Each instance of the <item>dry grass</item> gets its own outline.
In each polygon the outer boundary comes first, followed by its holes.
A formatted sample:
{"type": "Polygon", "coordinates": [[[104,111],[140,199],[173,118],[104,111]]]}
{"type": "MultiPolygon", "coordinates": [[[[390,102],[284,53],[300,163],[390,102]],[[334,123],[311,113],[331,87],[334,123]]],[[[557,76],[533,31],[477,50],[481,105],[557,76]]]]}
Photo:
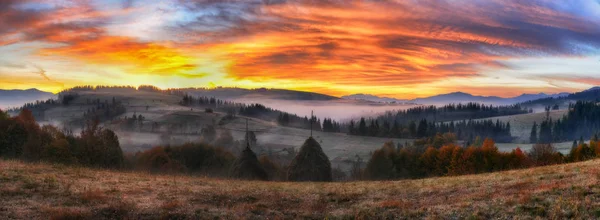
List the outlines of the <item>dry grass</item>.
{"type": "Polygon", "coordinates": [[[320,219],[326,218],[339,219],[408,218],[447,219],[468,218],[472,219],[505,218],[529,219],[542,218],[562,219],[566,218],[589,219],[600,218],[600,160],[578,163],[488,174],[399,181],[333,183],[291,183],[224,180],[183,176],[154,175],[128,172],[117,172],[41,164],[30,164],[14,161],[0,161],[0,219],[187,219],[225,218],[230,219],[295,219],[299,218],[320,219]]]}

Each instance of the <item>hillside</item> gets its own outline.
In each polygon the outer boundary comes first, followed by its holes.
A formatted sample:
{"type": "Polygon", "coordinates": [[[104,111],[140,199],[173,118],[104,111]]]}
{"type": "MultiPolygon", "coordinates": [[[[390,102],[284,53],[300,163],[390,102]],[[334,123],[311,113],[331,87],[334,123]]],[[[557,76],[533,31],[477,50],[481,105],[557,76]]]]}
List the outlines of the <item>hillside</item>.
{"type": "Polygon", "coordinates": [[[268,89],[264,88],[256,89],[230,88],[218,87],[220,88],[191,88],[179,89],[193,96],[201,96],[214,97],[220,99],[230,100],[249,99],[264,99],[287,100],[335,100],[340,98],[319,93],[290,90],[280,89],[268,89]]]}
{"type": "MultiPolygon", "coordinates": [[[[142,151],[158,145],[175,145],[187,142],[197,142],[200,138],[200,131],[208,125],[215,123],[218,130],[229,130],[235,140],[244,140],[246,117],[240,116],[233,119],[225,119],[227,113],[216,111],[212,113],[206,113],[204,107],[186,107],[178,104],[182,100],[180,96],[151,91],[137,90],[130,88],[104,88],[91,91],[79,91],[78,96],[67,105],[56,105],[35,115],[40,115],[39,122],[43,124],[69,125],[77,134],[82,126],[81,121],[85,112],[96,107],[94,101],[111,103],[113,98],[124,104],[125,112],[108,121],[103,122],[102,125],[115,131],[124,152],[131,152],[142,151]],[[144,119],[140,126],[133,129],[123,129],[124,118],[131,118],[134,114],[143,115],[144,119]]],[[[339,133],[314,131],[313,135],[320,143],[333,164],[343,169],[349,169],[347,161],[358,155],[365,159],[369,157],[369,153],[377,149],[390,140],[400,143],[410,142],[413,140],[355,136],[339,133]]],[[[265,154],[269,150],[282,153],[285,148],[294,148],[298,149],[310,134],[310,130],[281,126],[274,122],[249,117],[249,129],[257,131],[256,134],[261,150],[257,150],[257,154],[265,154]]],[[[364,106],[365,110],[372,106],[364,106]]]]}
{"type": "MultiPolygon", "coordinates": [[[[511,134],[516,138],[514,142],[517,143],[527,143],[529,140],[531,129],[534,123],[535,122],[540,123],[545,120],[546,116],[546,112],[539,112],[541,113],[519,114],[521,115],[504,116],[488,118],[477,120],[486,120],[499,121],[504,123],[509,122],[511,123],[511,134]]],[[[556,111],[551,111],[549,116],[554,120],[562,118],[567,112],[566,110],[558,110],[556,111]]]]}
{"type": "Polygon", "coordinates": [[[20,162],[0,160],[0,165],[3,169],[0,176],[0,219],[14,218],[25,219],[81,217],[79,218],[120,218],[127,217],[135,219],[176,218],[195,218],[208,219],[216,217],[236,219],[243,218],[361,218],[365,219],[398,217],[405,218],[515,218],[519,219],[541,217],[557,219],[571,218],[588,219],[600,217],[600,160],[488,174],[399,181],[331,183],[303,183],[257,182],[211,179],[199,177],[159,175],[86,169],[44,164],[28,164],[20,162]]]}

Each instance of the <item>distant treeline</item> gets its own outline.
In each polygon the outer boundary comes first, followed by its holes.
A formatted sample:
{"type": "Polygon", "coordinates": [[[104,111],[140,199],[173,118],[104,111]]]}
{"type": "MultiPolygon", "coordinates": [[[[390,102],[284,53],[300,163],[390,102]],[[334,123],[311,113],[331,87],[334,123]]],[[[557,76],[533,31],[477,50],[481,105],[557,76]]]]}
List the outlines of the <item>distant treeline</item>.
{"type": "Polygon", "coordinates": [[[46,119],[45,112],[47,110],[61,105],[61,101],[54,99],[48,99],[44,101],[42,101],[38,100],[34,102],[24,104],[23,106],[16,108],[11,108],[6,111],[12,114],[18,114],[21,110],[26,109],[28,109],[36,120],[41,121],[46,119]]]}
{"type": "Polygon", "coordinates": [[[454,132],[460,140],[471,141],[478,136],[492,138],[500,142],[511,142],[512,138],[510,132],[510,123],[504,123],[499,121],[485,120],[472,120],[475,119],[528,113],[529,110],[522,109],[520,105],[502,106],[483,105],[478,103],[468,103],[466,104],[451,104],[440,107],[432,106],[420,106],[403,110],[389,111],[375,118],[362,118],[356,121],[352,120],[348,123],[340,126],[347,128],[346,131],[352,135],[383,137],[416,139],[435,135],[438,133],[454,132]]]}
{"type": "Polygon", "coordinates": [[[84,85],[82,86],[76,86],[72,88],[66,89],[60,92],[59,91],[59,95],[70,94],[87,91],[93,91],[103,89],[116,89],[136,91],[145,91],[169,94],[182,96],[186,93],[178,89],[161,89],[155,86],[151,85],[141,85],[137,87],[131,86],[104,86],[100,85],[96,86],[88,85],[84,85]]]}
{"type": "Polygon", "coordinates": [[[395,122],[402,125],[406,125],[411,122],[425,119],[426,121],[442,122],[475,119],[512,115],[529,113],[529,110],[523,108],[519,105],[499,106],[487,105],[471,102],[465,104],[450,104],[439,107],[435,106],[421,106],[410,108],[405,110],[389,111],[375,118],[375,120],[382,122],[386,121],[391,124],[395,122]]]}
{"type": "Polygon", "coordinates": [[[530,142],[535,143],[547,143],[569,141],[581,139],[584,137],[590,137],[600,132],[600,106],[597,102],[581,101],[576,101],[578,102],[569,104],[569,108],[568,113],[561,118],[556,120],[548,117],[538,125],[536,122],[532,127],[530,137],[530,142]]]}
{"type": "Polygon", "coordinates": [[[510,131],[510,122],[504,123],[498,120],[495,122],[491,120],[466,120],[457,122],[441,123],[430,122],[425,119],[420,120],[418,123],[412,121],[407,125],[396,122],[390,125],[388,121],[384,121],[380,125],[378,120],[370,120],[370,122],[363,118],[357,123],[352,120],[348,126],[349,133],[353,135],[413,139],[435,136],[438,133],[454,132],[459,139],[469,142],[478,136],[490,138],[504,142],[512,142],[512,137],[510,131]]]}

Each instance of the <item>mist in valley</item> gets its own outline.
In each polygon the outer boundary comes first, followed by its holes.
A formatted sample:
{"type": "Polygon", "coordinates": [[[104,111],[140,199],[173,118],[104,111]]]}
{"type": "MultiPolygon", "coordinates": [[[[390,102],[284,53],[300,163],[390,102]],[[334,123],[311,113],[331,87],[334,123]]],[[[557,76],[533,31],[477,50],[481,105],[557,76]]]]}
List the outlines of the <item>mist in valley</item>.
{"type": "Polygon", "coordinates": [[[402,110],[411,108],[417,106],[416,104],[406,104],[380,103],[357,100],[345,100],[343,99],[310,101],[312,100],[296,100],[292,101],[273,99],[266,99],[262,98],[248,99],[232,99],[232,101],[248,104],[258,103],[266,106],[267,107],[298,115],[302,117],[306,116],[310,117],[312,111],[317,118],[329,118],[341,122],[362,117],[369,117],[376,116],[387,111],[402,110]]]}

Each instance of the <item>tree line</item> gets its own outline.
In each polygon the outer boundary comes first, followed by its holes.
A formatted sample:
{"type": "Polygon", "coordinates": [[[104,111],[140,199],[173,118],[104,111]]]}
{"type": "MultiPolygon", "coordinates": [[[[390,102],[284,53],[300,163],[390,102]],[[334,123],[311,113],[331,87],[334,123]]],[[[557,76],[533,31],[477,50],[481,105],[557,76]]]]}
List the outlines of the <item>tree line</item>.
{"type": "Polygon", "coordinates": [[[524,152],[519,147],[509,152],[500,152],[492,139],[488,138],[481,142],[477,142],[466,147],[460,146],[451,137],[455,134],[448,133],[443,135],[438,134],[434,140],[427,143],[425,150],[419,147],[395,145],[391,142],[386,143],[383,147],[373,152],[365,168],[354,173],[356,179],[385,180],[432,177],[437,176],[448,176],[483,173],[548,165],[588,160],[600,157],[600,143],[596,137],[588,144],[582,142],[575,143],[568,156],[556,151],[551,144],[535,144],[529,152],[524,152]]]}
{"type": "Polygon", "coordinates": [[[27,109],[22,109],[18,116],[10,117],[5,113],[0,110],[0,157],[9,158],[22,159],[28,161],[45,161],[62,163],[67,164],[77,164],[94,167],[109,168],[122,168],[124,163],[122,150],[121,150],[117,136],[113,131],[101,128],[97,121],[88,123],[82,130],[79,135],[74,135],[70,130],[62,130],[50,125],[40,126],[35,120],[31,112],[27,109]]]}
{"type": "Polygon", "coordinates": [[[403,110],[389,111],[373,119],[382,122],[386,121],[390,124],[397,123],[402,125],[406,125],[413,121],[423,120],[424,119],[428,121],[442,122],[463,120],[487,118],[494,117],[529,113],[529,109],[525,109],[520,105],[516,104],[514,105],[500,106],[486,105],[478,103],[470,102],[469,103],[449,104],[439,107],[431,105],[432,106],[419,106],[403,110]]]}
{"type": "Polygon", "coordinates": [[[435,136],[438,133],[444,133],[451,132],[455,133],[458,139],[469,142],[473,141],[475,137],[486,137],[494,139],[500,142],[512,142],[512,137],[510,132],[511,128],[510,122],[503,123],[498,120],[495,122],[491,120],[467,120],[445,123],[437,123],[426,119],[422,119],[418,122],[412,121],[406,125],[394,121],[392,125],[387,121],[380,122],[379,120],[361,118],[358,123],[351,121],[348,126],[349,134],[353,135],[396,138],[416,139],[435,136]]]}
{"type": "Polygon", "coordinates": [[[580,139],[584,137],[591,137],[600,131],[600,107],[597,102],[581,101],[576,101],[578,102],[569,104],[569,109],[566,115],[556,120],[552,119],[547,115],[545,119],[540,123],[534,123],[531,129],[530,136],[530,143],[545,143],[560,142],[580,139]]]}

